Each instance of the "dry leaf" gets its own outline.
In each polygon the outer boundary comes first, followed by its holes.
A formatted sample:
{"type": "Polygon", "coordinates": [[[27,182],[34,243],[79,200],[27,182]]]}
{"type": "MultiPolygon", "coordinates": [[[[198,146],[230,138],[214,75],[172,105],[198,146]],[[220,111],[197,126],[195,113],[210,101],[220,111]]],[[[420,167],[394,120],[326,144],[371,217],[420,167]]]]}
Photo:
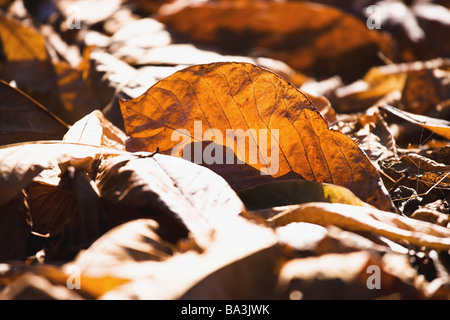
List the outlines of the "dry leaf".
{"type": "Polygon", "coordinates": [[[76,122],[64,136],[63,141],[98,146],[109,147],[121,150],[125,150],[125,140],[128,138],[124,132],[115,126],[107,119],[105,117],[101,111],[95,110],[80,120],[76,122]]]}
{"type": "Polygon", "coordinates": [[[340,186],[329,184],[303,180],[286,180],[271,182],[240,191],[238,194],[248,210],[255,210],[274,207],[311,202],[325,202],[350,204],[360,206],[369,206],[362,201],[349,190],[340,186]]]}
{"type": "MultiPolygon", "coordinates": [[[[106,275],[133,280],[108,292],[102,298],[103,299],[193,299],[266,299],[271,296],[276,280],[274,272],[276,259],[279,254],[276,238],[270,229],[257,226],[237,217],[229,217],[221,216],[212,223],[215,235],[204,252],[200,253],[192,250],[177,254],[161,262],[151,261],[130,262],[116,267],[97,269],[95,260],[91,260],[89,266],[83,272],[85,276],[106,275]]],[[[78,258],[83,260],[83,255],[89,253],[89,249],[78,258]]],[[[121,257],[111,257],[116,259],[121,257]]]]}
{"type": "Polygon", "coordinates": [[[31,28],[23,25],[19,22],[1,13],[0,16],[0,38],[2,45],[2,52],[7,61],[13,62],[38,60],[42,61],[47,60],[47,52],[45,46],[45,39],[38,32],[31,28]]]}
{"type": "Polygon", "coordinates": [[[409,112],[404,111],[388,105],[379,108],[381,108],[407,121],[412,123],[423,127],[449,140],[450,140],[450,122],[446,120],[429,117],[421,115],[413,114],[409,112]]]}
{"type": "Polygon", "coordinates": [[[373,67],[360,79],[346,86],[341,87],[334,90],[330,97],[333,107],[341,113],[345,113],[360,111],[373,106],[388,104],[395,106],[401,106],[407,111],[418,113],[416,110],[426,111],[431,110],[440,102],[446,99],[445,91],[446,76],[437,70],[446,67],[449,63],[448,59],[437,58],[426,61],[418,61],[373,67]]]}
{"type": "Polygon", "coordinates": [[[2,125],[0,129],[0,145],[4,145],[9,144],[28,141],[43,140],[54,140],[62,138],[68,129],[68,125],[55,116],[41,105],[23,93],[19,90],[12,87],[5,82],[0,81],[0,94],[1,98],[0,107],[0,121],[2,125]]]}
{"type": "Polygon", "coordinates": [[[369,29],[356,18],[332,7],[316,5],[305,2],[233,2],[223,1],[202,3],[179,7],[176,2],[173,7],[165,6],[159,12],[157,18],[164,23],[176,34],[196,43],[215,45],[228,51],[240,52],[258,47],[260,55],[282,60],[298,71],[321,78],[338,74],[351,78],[372,66],[381,63],[376,53],[380,51],[391,57],[391,41],[390,37],[369,29]]]}
{"type": "Polygon", "coordinates": [[[27,241],[31,230],[31,223],[25,199],[22,193],[21,193],[7,203],[0,206],[0,240],[2,244],[0,247],[0,261],[5,261],[24,260],[28,255],[28,245],[27,241]]]}
{"type": "Polygon", "coordinates": [[[195,147],[182,150],[188,154],[187,159],[193,159],[197,163],[205,163],[221,169],[220,174],[227,179],[231,177],[240,179],[240,184],[232,184],[236,191],[249,185],[242,175],[231,174],[238,166],[233,159],[229,166],[228,152],[224,153],[220,144],[232,150],[240,161],[275,178],[299,175],[308,180],[337,184],[348,188],[363,200],[382,209],[391,210],[392,206],[389,198],[383,188],[378,173],[366,156],[350,138],[339,132],[331,130],[306,96],[281,78],[267,70],[246,63],[217,63],[190,67],[178,72],[154,85],[145,94],[131,101],[120,101],[127,132],[131,137],[127,142],[127,150],[155,150],[158,146],[162,152],[179,156],[182,149],[187,144],[215,139],[215,143],[200,150],[195,147]]]}
{"type": "Polygon", "coordinates": [[[23,297],[28,300],[31,299],[53,299],[58,300],[71,299],[91,299],[96,298],[115,287],[127,282],[129,280],[105,276],[93,277],[85,277],[77,266],[71,265],[55,266],[50,264],[36,265],[25,265],[22,263],[14,263],[10,264],[1,264],[2,269],[0,275],[0,285],[4,285],[4,290],[0,292],[0,299],[12,299],[17,300],[23,297]],[[73,289],[68,289],[70,284],[73,289]]]}
{"type": "MultiPolygon", "coordinates": [[[[382,259],[377,255],[361,251],[344,254],[329,254],[301,259],[294,259],[288,262],[281,268],[278,287],[280,299],[300,300],[321,299],[371,299],[378,298],[395,293],[399,294],[402,299],[421,298],[420,292],[414,287],[414,283],[404,281],[404,276],[392,272],[383,260],[387,260],[386,256],[382,259]],[[379,283],[375,282],[373,275],[378,275],[379,283]],[[370,290],[369,286],[375,286],[370,290]]],[[[417,275],[407,261],[401,261],[407,268],[407,272],[417,275]]]]}
{"type": "Polygon", "coordinates": [[[318,224],[324,226],[335,225],[343,229],[358,232],[373,232],[392,240],[400,242],[405,241],[413,245],[422,246],[439,250],[449,250],[450,246],[450,230],[446,228],[422,221],[412,219],[388,212],[381,211],[374,208],[361,207],[343,204],[331,203],[309,203],[307,204],[288,206],[283,211],[268,219],[268,221],[271,225],[280,226],[293,222],[306,222],[318,224]]]}
{"type": "Polygon", "coordinates": [[[418,209],[412,213],[410,217],[416,219],[430,222],[445,227],[449,227],[450,219],[450,214],[449,216],[450,211],[442,200],[436,200],[435,202],[429,203],[418,209]]]}
{"type": "Polygon", "coordinates": [[[55,284],[45,277],[33,274],[27,273],[12,281],[14,282],[4,290],[0,292],[0,300],[84,300],[77,293],[67,287],[65,283],[55,284]]]}
{"type": "Polygon", "coordinates": [[[21,189],[26,187],[32,180],[36,176],[45,169],[51,168],[65,163],[75,166],[86,166],[101,155],[118,155],[125,152],[110,148],[89,146],[61,142],[49,141],[50,142],[30,143],[25,143],[7,146],[0,148],[0,206],[13,198],[21,189]]]}
{"type": "Polygon", "coordinates": [[[112,212],[116,212],[118,223],[138,217],[150,217],[156,220],[160,225],[160,235],[173,242],[179,241],[190,233],[200,247],[205,248],[214,234],[210,224],[216,217],[221,215],[236,216],[245,208],[236,194],[222,178],[208,169],[185,160],[165,155],[157,154],[150,158],[134,159],[117,157],[103,164],[97,183],[101,197],[110,204],[110,219],[114,219],[112,212]]]}

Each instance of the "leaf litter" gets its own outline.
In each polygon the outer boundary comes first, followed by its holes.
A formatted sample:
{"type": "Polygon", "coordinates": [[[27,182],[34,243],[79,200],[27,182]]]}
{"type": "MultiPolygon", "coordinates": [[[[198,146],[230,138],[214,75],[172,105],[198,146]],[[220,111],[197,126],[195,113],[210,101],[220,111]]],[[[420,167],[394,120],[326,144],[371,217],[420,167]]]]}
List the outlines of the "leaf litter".
{"type": "Polygon", "coordinates": [[[441,35],[448,31],[449,8],[440,3],[373,2],[382,9],[381,30],[367,28],[367,8],[342,1],[282,2],[258,2],[208,1],[200,3],[84,0],[79,6],[94,6],[102,10],[81,10],[84,14],[70,22],[72,1],[62,1],[39,12],[45,1],[8,1],[0,3],[1,78],[0,173],[0,299],[450,299],[449,198],[450,183],[449,134],[449,49],[441,35]],[[396,5],[405,15],[401,19],[393,9],[396,5]]]}

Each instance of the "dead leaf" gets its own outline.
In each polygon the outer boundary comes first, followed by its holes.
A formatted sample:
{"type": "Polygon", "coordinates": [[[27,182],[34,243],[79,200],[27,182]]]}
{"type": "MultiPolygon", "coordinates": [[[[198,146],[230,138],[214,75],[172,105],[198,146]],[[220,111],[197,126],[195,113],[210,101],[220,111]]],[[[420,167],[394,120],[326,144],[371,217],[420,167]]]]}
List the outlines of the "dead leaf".
{"type": "Polygon", "coordinates": [[[48,58],[45,46],[45,39],[36,31],[30,27],[22,25],[21,23],[1,13],[0,16],[0,40],[2,44],[2,52],[7,61],[13,62],[22,61],[28,61],[37,60],[44,61],[48,58]]]}
{"type": "Polygon", "coordinates": [[[31,221],[25,199],[23,194],[19,194],[8,202],[0,206],[0,240],[2,244],[0,248],[0,261],[5,261],[24,260],[28,255],[28,245],[27,241],[31,230],[31,221]]]}
{"type": "Polygon", "coordinates": [[[208,169],[185,160],[165,155],[157,154],[150,158],[133,159],[129,157],[121,158],[114,158],[102,165],[97,183],[101,197],[110,204],[110,219],[115,219],[112,212],[116,212],[117,224],[132,218],[154,218],[160,225],[160,235],[169,241],[176,242],[186,237],[190,233],[200,247],[205,248],[213,235],[210,223],[218,216],[224,215],[231,216],[236,216],[245,208],[236,194],[222,178],[208,169]]]}
{"type": "Polygon", "coordinates": [[[376,168],[380,171],[382,162],[387,159],[397,157],[397,149],[396,142],[391,133],[386,123],[378,110],[371,112],[369,108],[365,113],[365,114],[357,116],[355,132],[346,132],[347,134],[356,139],[358,144],[361,148],[365,152],[376,168]]]}
{"type": "Polygon", "coordinates": [[[271,182],[240,191],[238,194],[243,201],[248,210],[255,210],[274,207],[311,202],[325,202],[350,204],[360,206],[369,206],[362,201],[349,190],[340,186],[329,184],[303,180],[287,180],[271,182]]]}
{"type": "MultiPolygon", "coordinates": [[[[274,272],[276,259],[279,254],[276,238],[270,229],[257,226],[238,217],[222,216],[212,223],[215,236],[202,254],[193,250],[177,254],[163,261],[141,261],[122,263],[116,267],[96,268],[95,256],[83,273],[86,276],[107,275],[131,280],[130,282],[109,291],[100,298],[105,300],[116,299],[250,299],[262,299],[270,297],[276,281],[274,272]]],[[[111,257],[113,266],[114,260],[121,257],[111,257]]],[[[84,259],[82,254],[79,259],[84,259]]]]}
{"type": "Polygon", "coordinates": [[[388,105],[379,108],[381,108],[407,121],[425,128],[436,134],[440,135],[450,141],[450,122],[442,119],[438,119],[425,116],[421,115],[413,114],[409,112],[404,111],[388,105]]]}
{"type": "Polygon", "coordinates": [[[344,204],[332,203],[309,203],[307,204],[287,206],[284,210],[267,220],[271,225],[280,226],[293,222],[306,222],[318,224],[324,226],[335,225],[343,229],[358,232],[373,232],[392,240],[400,242],[405,241],[413,245],[422,246],[439,250],[448,250],[450,247],[449,235],[450,237],[450,230],[446,228],[422,221],[412,219],[388,212],[381,211],[374,208],[352,206],[344,204]]]}
{"type": "Polygon", "coordinates": [[[72,300],[97,298],[109,290],[117,286],[128,282],[128,280],[105,276],[95,277],[86,277],[81,274],[80,269],[76,266],[68,264],[61,267],[49,264],[35,265],[27,265],[15,262],[11,264],[1,264],[2,269],[0,275],[0,285],[5,287],[0,293],[0,299],[6,299],[17,300],[23,298],[28,299],[49,299],[61,300],[68,299],[72,300]],[[69,289],[68,284],[73,285],[73,289],[69,289]],[[76,287],[80,284],[80,288],[76,287]]]}
{"type": "Polygon", "coordinates": [[[108,230],[102,204],[94,184],[89,178],[84,169],[70,167],[61,176],[60,183],[56,186],[46,185],[41,182],[33,181],[27,190],[27,201],[29,205],[34,232],[47,235],[44,246],[46,262],[55,261],[67,261],[73,259],[80,250],[85,249],[96,239],[108,230]]]}
{"type": "Polygon", "coordinates": [[[429,111],[446,98],[445,90],[446,76],[439,71],[441,68],[445,68],[449,63],[448,59],[437,58],[432,60],[393,64],[382,66],[373,67],[360,79],[352,83],[334,90],[329,99],[336,110],[342,113],[361,111],[370,107],[387,104],[401,107],[406,111],[418,113],[429,111]]]}
{"type": "MultiPolygon", "coordinates": [[[[236,170],[236,162],[229,166],[229,161],[224,162],[224,153],[220,144],[232,150],[240,161],[275,178],[297,174],[308,180],[336,184],[349,188],[364,201],[387,210],[392,208],[390,200],[384,191],[378,173],[366,156],[352,140],[341,133],[328,129],[328,125],[304,94],[275,74],[250,64],[240,63],[218,63],[195,66],[180,71],[156,84],[140,97],[129,101],[121,101],[121,107],[127,132],[131,137],[127,142],[127,149],[132,151],[143,150],[154,150],[159,147],[161,152],[179,156],[181,150],[196,162],[220,166],[223,171],[219,174],[228,179],[227,170],[236,170]],[[213,135],[216,143],[204,150],[184,148],[194,141],[199,142],[211,140],[213,135]],[[268,147],[267,139],[272,140],[268,147]]],[[[237,191],[243,188],[238,185],[232,185],[237,191]]],[[[246,185],[246,181],[240,176],[241,183],[246,185]]]]}
{"type": "Polygon", "coordinates": [[[181,6],[177,3],[161,8],[156,18],[166,24],[173,33],[195,43],[213,45],[225,50],[235,52],[249,51],[253,48],[259,48],[258,56],[266,56],[284,61],[296,70],[315,77],[322,78],[337,74],[351,78],[374,65],[381,64],[376,51],[380,51],[391,57],[391,40],[389,36],[369,29],[358,19],[335,8],[302,2],[233,2],[223,1],[221,2],[210,2],[181,6]]]}
{"type": "Polygon", "coordinates": [[[125,140],[128,138],[124,132],[115,126],[107,119],[105,117],[101,111],[95,110],[80,120],[76,122],[64,136],[63,141],[75,143],[79,143],[89,145],[108,147],[114,148],[120,150],[125,150],[125,140]]]}
{"type": "Polygon", "coordinates": [[[2,98],[0,104],[0,121],[2,124],[0,131],[0,145],[4,145],[9,144],[28,141],[43,140],[52,140],[61,139],[68,129],[68,125],[48,111],[47,109],[19,90],[12,87],[5,82],[0,80],[0,95],[2,98]]]}
{"type": "Polygon", "coordinates": [[[25,143],[7,146],[0,148],[0,205],[4,204],[10,200],[31,182],[33,178],[45,169],[52,168],[56,166],[69,163],[75,166],[86,166],[92,163],[93,160],[101,155],[118,155],[125,152],[110,148],[90,146],[60,142],[50,141],[49,142],[31,143],[25,143]]]}
{"type": "Polygon", "coordinates": [[[50,280],[43,276],[35,275],[37,274],[26,273],[13,281],[13,283],[4,290],[0,292],[0,299],[3,300],[84,300],[78,294],[68,288],[63,284],[53,284],[50,280]]]}
{"type": "Polygon", "coordinates": [[[106,233],[95,242],[87,251],[82,253],[74,262],[67,263],[66,266],[75,265],[79,267],[82,272],[101,273],[102,268],[113,268],[120,267],[123,263],[145,261],[163,261],[171,257],[176,251],[176,247],[172,244],[162,239],[158,234],[159,225],[156,221],[149,219],[137,219],[116,227],[106,233]]]}
{"type": "Polygon", "coordinates": [[[436,200],[435,202],[429,203],[418,209],[412,213],[410,217],[416,219],[433,223],[444,227],[448,227],[450,222],[450,214],[449,216],[450,211],[447,203],[442,200],[436,200]]]}
{"type": "Polygon", "coordinates": [[[54,236],[59,233],[62,229],[73,216],[76,205],[76,201],[72,195],[66,190],[55,185],[46,184],[38,181],[32,181],[27,189],[27,202],[32,216],[33,226],[33,231],[43,235],[49,234],[54,236]]]}
{"type": "MultiPolygon", "coordinates": [[[[396,293],[401,296],[397,298],[409,299],[421,297],[420,291],[415,288],[413,283],[404,280],[404,276],[392,272],[384,261],[389,255],[382,259],[376,254],[361,251],[344,254],[327,254],[316,257],[310,257],[302,259],[294,259],[286,263],[281,270],[277,289],[280,295],[280,299],[300,300],[321,299],[374,299],[396,293]],[[378,290],[370,289],[369,285],[376,285],[378,290]],[[373,277],[376,271],[378,278],[376,283],[373,277]]],[[[417,274],[403,255],[403,265],[407,267],[407,273],[417,274]]]]}

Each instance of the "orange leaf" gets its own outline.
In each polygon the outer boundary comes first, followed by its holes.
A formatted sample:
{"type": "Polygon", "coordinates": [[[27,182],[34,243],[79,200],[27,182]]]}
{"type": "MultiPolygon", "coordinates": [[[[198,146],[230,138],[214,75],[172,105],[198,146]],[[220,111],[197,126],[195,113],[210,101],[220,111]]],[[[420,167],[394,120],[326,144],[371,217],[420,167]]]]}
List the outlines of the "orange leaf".
{"type": "Polygon", "coordinates": [[[237,190],[249,186],[245,178],[255,175],[244,169],[236,177],[236,167],[247,167],[264,175],[270,175],[274,178],[301,176],[306,179],[337,184],[348,188],[364,201],[386,210],[392,210],[391,200],[385,191],[377,171],[370,161],[352,139],[337,131],[329,130],[327,123],[315,109],[310,100],[293,86],[272,72],[247,63],[217,63],[195,66],[182,70],[159,82],[138,98],[120,102],[127,132],[132,137],[127,142],[127,150],[155,150],[158,146],[162,152],[179,156],[182,149],[194,158],[194,162],[205,164],[221,175],[237,190]],[[198,148],[190,142],[204,142],[202,140],[215,142],[198,148]],[[227,152],[224,157],[222,146],[226,146],[227,152]],[[239,166],[243,162],[248,166],[239,166]]]}
{"type": "Polygon", "coordinates": [[[43,36],[39,35],[36,31],[31,28],[26,26],[22,26],[19,22],[0,14],[0,39],[2,46],[2,51],[5,56],[7,61],[16,61],[45,60],[47,59],[47,52],[45,46],[45,40],[43,36]]]}
{"type": "Polygon", "coordinates": [[[391,41],[390,37],[368,29],[366,25],[352,16],[332,7],[304,2],[258,1],[223,1],[201,3],[182,7],[177,3],[171,8],[167,7],[160,10],[158,19],[167,25],[171,31],[186,38],[191,42],[216,45],[226,50],[241,52],[254,48],[265,49],[263,55],[283,61],[297,70],[316,77],[325,77],[337,74],[354,77],[370,67],[382,63],[377,55],[380,50],[384,55],[391,56],[391,41]]]}

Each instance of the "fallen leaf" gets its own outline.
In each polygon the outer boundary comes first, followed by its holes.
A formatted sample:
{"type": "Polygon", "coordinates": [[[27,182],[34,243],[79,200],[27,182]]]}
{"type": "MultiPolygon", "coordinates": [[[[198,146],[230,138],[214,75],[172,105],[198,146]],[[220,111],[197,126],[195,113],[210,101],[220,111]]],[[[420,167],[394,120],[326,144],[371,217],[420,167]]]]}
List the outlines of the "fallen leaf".
{"type": "Polygon", "coordinates": [[[444,227],[448,227],[450,222],[449,210],[447,207],[445,202],[441,200],[436,200],[435,202],[429,203],[418,209],[412,213],[410,217],[416,219],[433,223],[444,227]]]}
{"type": "Polygon", "coordinates": [[[225,50],[235,52],[247,51],[258,47],[260,56],[266,56],[284,61],[296,70],[320,78],[338,74],[351,78],[374,65],[381,64],[376,52],[380,51],[391,57],[391,40],[389,36],[367,28],[363,23],[356,18],[332,7],[301,2],[223,2],[210,2],[181,6],[176,3],[162,8],[158,12],[157,19],[166,24],[173,33],[195,43],[213,45],[225,50]]]}
{"type": "Polygon", "coordinates": [[[5,300],[83,300],[82,297],[68,288],[63,284],[54,284],[48,279],[46,277],[27,273],[14,280],[13,283],[4,290],[0,292],[0,299],[5,300]]]}
{"type": "Polygon", "coordinates": [[[110,219],[113,219],[114,208],[121,210],[116,214],[118,223],[138,217],[155,219],[160,225],[160,235],[173,242],[177,242],[190,234],[201,248],[206,247],[213,235],[210,223],[218,216],[224,215],[231,216],[236,216],[245,208],[236,194],[222,178],[210,170],[185,160],[165,155],[156,154],[150,158],[133,159],[117,157],[105,162],[102,166],[96,182],[102,199],[110,204],[110,219]]]}
{"type": "Polygon", "coordinates": [[[349,190],[340,186],[324,183],[318,183],[313,181],[301,180],[287,180],[271,182],[240,191],[238,194],[243,201],[248,210],[255,210],[274,207],[311,202],[325,202],[350,204],[360,206],[369,206],[362,201],[349,190]]]}
{"type": "Polygon", "coordinates": [[[4,204],[13,198],[24,188],[41,172],[45,169],[52,168],[65,163],[69,163],[75,166],[86,166],[101,155],[118,155],[125,152],[110,148],[89,146],[61,142],[49,141],[47,142],[41,142],[25,143],[5,146],[0,149],[0,205],[4,204]]]}
{"type": "Polygon", "coordinates": [[[24,61],[39,60],[44,61],[48,58],[45,46],[45,39],[35,30],[30,27],[24,26],[16,20],[6,16],[3,12],[0,15],[0,40],[2,44],[2,52],[7,61],[13,62],[20,61],[24,61]]]}
{"type": "Polygon", "coordinates": [[[407,111],[411,112],[420,113],[431,110],[438,104],[446,99],[445,83],[448,82],[448,76],[439,71],[450,63],[447,59],[437,58],[432,60],[384,65],[371,68],[362,78],[348,85],[335,89],[329,98],[333,106],[338,112],[347,113],[365,110],[370,107],[387,104],[401,107],[407,111]]]}
{"type": "Polygon", "coordinates": [[[25,199],[23,194],[19,194],[8,202],[0,206],[0,240],[3,244],[0,248],[0,261],[15,261],[24,260],[28,255],[28,239],[31,229],[31,220],[29,216],[25,199]]]}
{"type": "Polygon", "coordinates": [[[115,126],[107,119],[105,117],[101,111],[95,110],[78,121],[77,121],[63,137],[63,141],[82,144],[115,148],[119,150],[125,150],[125,140],[128,138],[124,132],[115,126]]]}
{"type": "Polygon", "coordinates": [[[449,237],[450,233],[449,229],[426,222],[404,217],[394,213],[382,211],[373,208],[363,207],[334,203],[309,203],[307,204],[288,206],[283,211],[268,219],[269,223],[274,226],[281,226],[293,222],[306,222],[318,224],[324,226],[335,225],[343,229],[358,232],[373,232],[392,240],[400,242],[405,241],[413,245],[422,246],[439,250],[448,250],[450,247],[449,237]]]}
{"type": "Polygon", "coordinates": [[[379,171],[381,170],[381,164],[387,159],[392,158],[396,158],[398,153],[395,139],[393,137],[386,123],[380,113],[378,109],[373,113],[368,109],[365,114],[357,116],[355,127],[356,127],[355,132],[345,132],[350,136],[356,140],[358,144],[379,171]]]}
{"type": "Polygon", "coordinates": [[[446,120],[433,118],[404,111],[388,105],[384,105],[386,106],[379,107],[407,121],[425,128],[436,134],[441,136],[450,141],[450,122],[446,120]]]}
{"type": "MultiPolygon", "coordinates": [[[[93,277],[99,275],[131,279],[129,283],[114,288],[99,298],[104,300],[117,299],[195,299],[262,299],[270,297],[276,281],[276,277],[274,273],[276,259],[280,254],[276,239],[272,231],[268,228],[257,226],[239,217],[230,217],[220,216],[212,225],[215,235],[202,253],[192,250],[183,253],[179,253],[162,261],[132,261],[125,263],[115,264],[114,260],[120,259],[120,256],[110,256],[112,267],[96,268],[96,256],[88,255],[92,258],[87,268],[83,270],[83,275],[93,277]]],[[[80,262],[89,250],[80,256],[80,262]]],[[[100,256],[100,264],[105,257],[100,256]]],[[[76,259],[73,263],[78,264],[76,259]]]]}
{"type": "Polygon", "coordinates": [[[107,268],[118,268],[124,263],[144,261],[163,261],[171,257],[176,251],[175,245],[168,242],[161,238],[158,233],[159,226],[157,222],[151,219],[137,219],[116,227],[103,235],[85,252],[83,253],[73,261],[66,263],[65,268],[71,265],[75,265],[80,268],[80,272],[96,273],[100,274],[102,269],[107,268]]]}
{"type": "MultiPolygon", "coordinates": [[[[152,86],[146,93],[133,100],[120,102],[127,133],[131,136],[126,145],[130,151],[159,149],[163,152],[178,156],[182,150],[197,163],[203,163],[222,168],[221,175],[226,179],[233,176],[226,173],[239,167],[238,163],[224,161],[224,153],[220,144],[233,151],[240,162],[275,178],[299,175],[304,179],[341,185],[351,190],[364,201],[383,209],[391,210],[392,206],[389,198],[383,189],[378,173],[366,156],[352,140],[341,133],[329,129],[327,124],[306,96],[281,78],[269,71],[253,65],[244,63],[217,63],[195,66],[182,70],[152,86]],[[191,142],[211,141],[213,136],[216,142],[202,150],[189,148],[191,142]]],[[[232,186],[238,191],[243,188],[237,184],[232,186]]],[[[242,184],[246,186],[246,180],[239,176],[242,184]]]]}
{"type": "Polygon", "coordinates": [[[0,121],[2,125],[0,129],[0,145],[4,145],[9,144],[28,141],[43,140],[54,140],[61,139],[68,129],[68,125],[48,111],[47,109],[19,90],[12,87],[4,81],[0,81],[0,96],[2,97],[0,103],[0,121]]]}
{"type": "MultiPolygon", "coordinates": [[[[389,270],[384,261],[386,257],[382,260],[379,255],[361,251],[343,254],[325,254],[318,257],[310,257],[302,259],[294,259],[286,263],[281,269],[278,286],[279,298],[295,300],[326,299],[375,299],[395,293],[399,294],[401,298],[406,299],[418,298],[422,296],[419,290],[414,287],[414,283],[404,281],[404,277],[389,270]],[[374,281],[374,275],[379,278],[374,281]],[[371,289],[368,285],[376,287],[371,289]],[[372,290],[376,288],[380,290],[372,290]]],[[[416,275],[415,271],[404,258],[402,264],[407,272],[416,275]]]]}
{"type": "Polygon", "coordinates": [[[27,189],[27,196],[34,232],[47,235],[44,246],[46,262],[55,261],[67,261],[73,259],[80,250],[85,249],[96,239],[108,230],[102,204],[94,183],[89,178],[84,169],[69,167],[61,176],[60,183],[56,186],[47,185],[33,181],[27,189]]]}
{"type": "Polygon", "coordinates": [[[68,264],[61,266],[57,266],[49,264],[35,265],[27,265],[15,262],[10,264],[1,264],[2,270],[0,277],[0,284],[6,287],[0,293],[0,299],[10,299],[18,300],[22,298],[27,300],[32,299],[76,300],[97,298],[109,290],[117,286],[127,282],[129,280],[105,276],[95,277],[85,277],[77,266],[68,264]],[[69,290],[69,285],[74,286],[69,290]]]}

